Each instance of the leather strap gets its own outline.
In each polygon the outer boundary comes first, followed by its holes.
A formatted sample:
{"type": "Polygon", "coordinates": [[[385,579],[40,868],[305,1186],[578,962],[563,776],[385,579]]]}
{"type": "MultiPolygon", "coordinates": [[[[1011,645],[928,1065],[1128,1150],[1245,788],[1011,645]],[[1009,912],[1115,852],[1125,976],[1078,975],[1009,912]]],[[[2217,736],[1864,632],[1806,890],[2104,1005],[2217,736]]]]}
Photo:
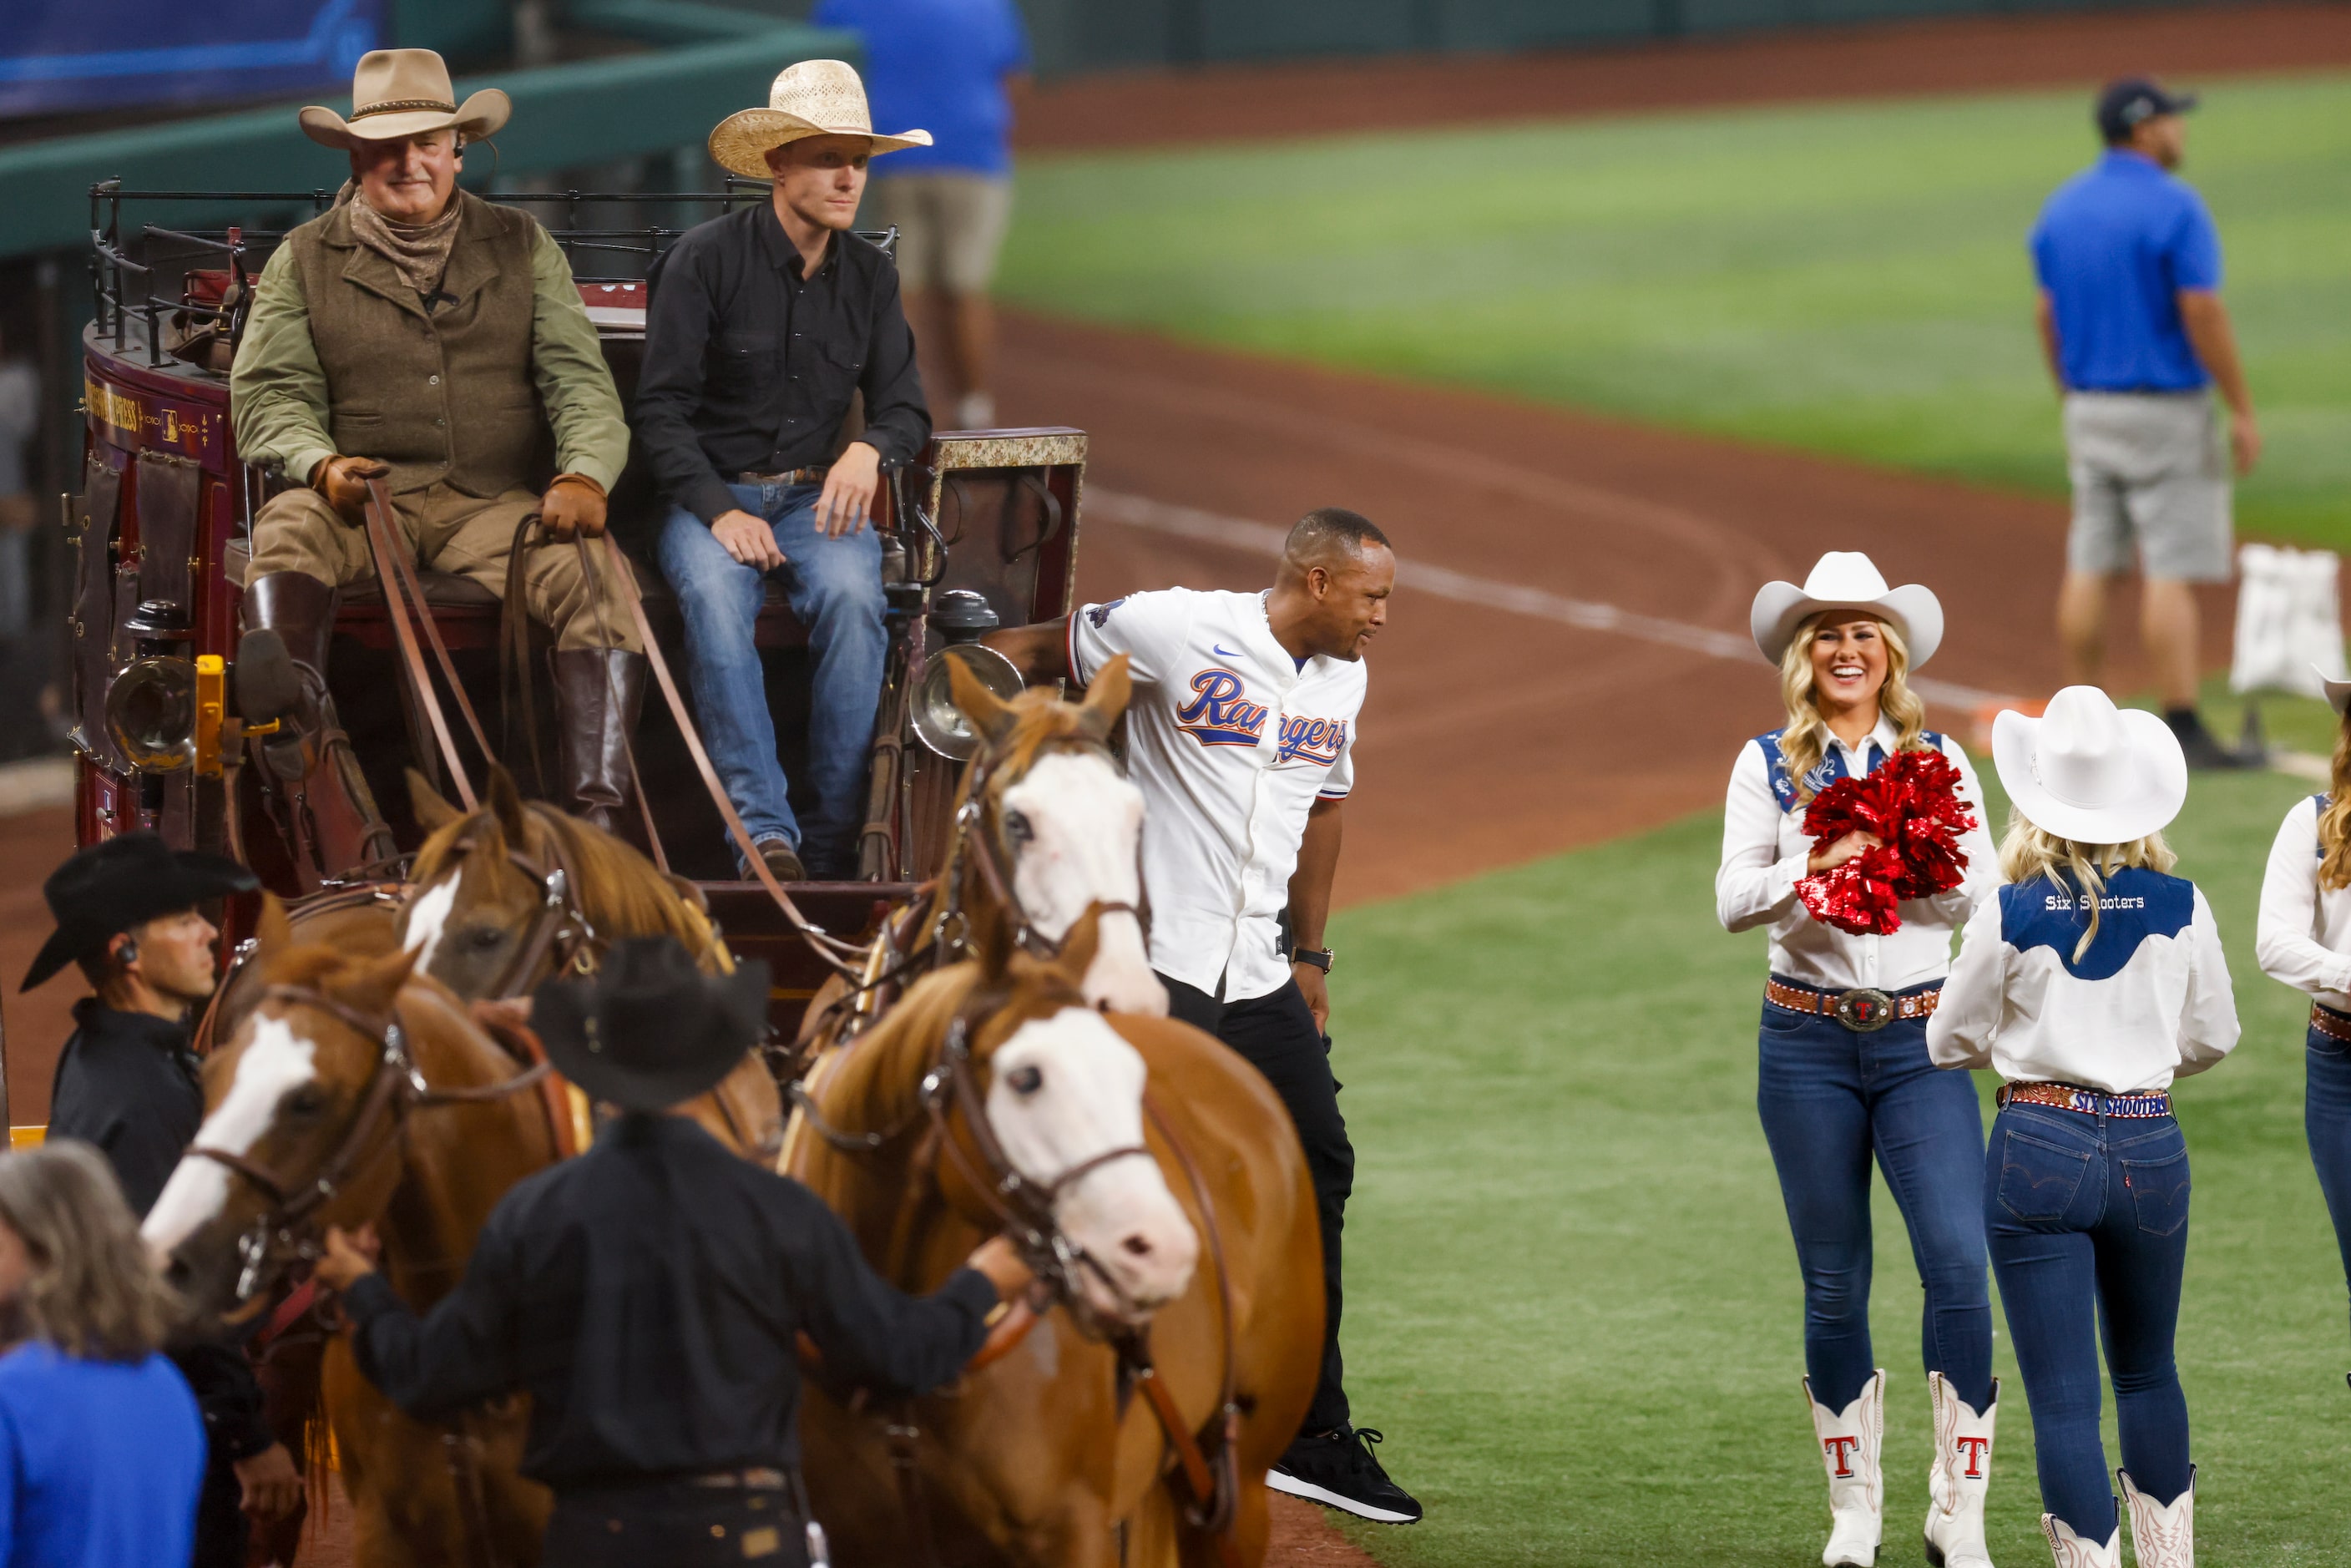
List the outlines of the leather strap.
{"type": "Polygon", "coordinates": [[[748,485],[791,485],[820,482],[830,474],[830,465],[799,467],[792,470],[769,473],[752,471],[743,471],[732,476],[730,483],[748,485]]]}
{"type": "Polygon", "coordinates": [[[510,544],[504,599],[500,610],[500,689],[503,704],[504,755],[510,768],[522,754],[529,758],[534,793],[543,798],[547,794],[546,773],[540,750],[530,650],[528,620],[525,611],[528,539],[538,517],[536,512],[526,514],[518,522],[510,544]],[[525,739],[521,748],[516,747],[514,733],[518,726],[525,739]]]}
{"type": "MultiPolygon", "coordinates": [[[[862,954],[862,948],[836,937],[806,918],[768,870],[717,775],[649,622],[633,574],[611,533],[601,536],[608,564],[616,578],[650,665],[704,785],[751,873],[796,930],[827,963],[842,975],[856,977],[852,957],[862,954]]],[[[580,542],[591,593],[597,591],[590,549],[583,538],[580,542]]]]}
{"type": "Polygon", "coordinates": [[[380,477],[367,481],[366,528],[390,619],[414,699],[423,709],[467,812],[477,809],[478,801],[462,761],[407,614],[407,598],[412,597],[432,647],[465,718],[486,759],[494,756],[423,598],[404,538],[397,528],[388,490],[380,477]]]}
{"type": "Polygon", "coordinates": [[[2351,1018],[2314,1002],[2309,1023],[2312,1030],[2339,1042],[2351,1043],[2351,1018]]]}
{"type": "Polygon", "coordinates": [[[2059,1082],[2023,1082],[2001,1084],[1995,1092],[1995,1103],[2002,1107],[2017,1103],[2035,1105],[2085,1113],[2127,1119],[2150,1119],[2168,1116],[2173,1113],[2168,1092],[2125,1095],[2059,1082]]]}

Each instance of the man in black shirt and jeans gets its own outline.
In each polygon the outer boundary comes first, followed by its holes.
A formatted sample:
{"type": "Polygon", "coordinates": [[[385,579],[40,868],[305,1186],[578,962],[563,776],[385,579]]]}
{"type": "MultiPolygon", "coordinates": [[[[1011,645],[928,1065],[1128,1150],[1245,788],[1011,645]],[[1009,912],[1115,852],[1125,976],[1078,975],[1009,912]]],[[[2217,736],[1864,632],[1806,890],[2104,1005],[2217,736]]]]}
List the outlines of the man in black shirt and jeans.
{"type": "Polygon", "coordinates": [[[878,705],[886,643],[878,536],[868,527],[882,465],[917,456],[931,432],[894,267],[885,254],[851,231],[873,154],[929,142],[927,132],[873,136],[860,78],[841,61],[803,61],[776,78],[769,108],[734,114],[711,135],[712,156],[733,172],[774,182],[773,200],[697,226],[678,240],[653,270],[644,358],[635,404],[636,430],[671,505],[657,547],[661,568],[678,597],[699,721],[714,762],[762,858],[780,881],[852,874],[865,761],[878,705]],[[808,751],[815,808],[804,830],[790,808],[753,636],[767,575],[780,573],[815,653],[808,751]],[[844,447],[838,444],[854,394],[863,393],[864,430],[844,447]]]}
{"type": "Polygon", "coordinates": [[[593,1097],[623,1109],[586,1154],[531,1176],[509,1191],[490,1215],[457,1288],[420,1321],[372,1269],[364,1239],[330,1228],[317,1277],[341,1293],[360,1369],[404,1410],[432,1420],[506,1392],[528,1392],[533,1404],[521,1471],[556,1493],[540,1561],[562,1568],[683,1568],[746,1562],[799,1568],[807,1536],[799,1495],[797,1333],[804,1331],[821,1353],[829,1378],[884,1394],[916,1394],[952,1380],[984,1343],[987,1314],[1031,1277],[1006,1240],[991,1239],[928,1298],[908,1298],[871,1271],[847,1226],[808,1189],[731,1154],[682,1111],[739,1061],[764,1025],[769,969],[755,960],[730,976],[704,976],[672,937],[617,942],[597,978],[550,981],[535,995],[531,1019],[557,1068],[593,1097]]]}

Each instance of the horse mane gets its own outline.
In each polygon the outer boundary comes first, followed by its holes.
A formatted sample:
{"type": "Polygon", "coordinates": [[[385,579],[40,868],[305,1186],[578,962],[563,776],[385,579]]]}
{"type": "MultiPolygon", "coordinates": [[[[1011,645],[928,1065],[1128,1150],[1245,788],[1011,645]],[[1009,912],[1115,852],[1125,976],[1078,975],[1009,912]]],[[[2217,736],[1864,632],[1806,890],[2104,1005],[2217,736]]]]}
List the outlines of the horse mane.
{"type": "MultiPolygon", "coordinates": [[[[630,843],[541,802],[523,802],[523,821],[532,836],[520,847],[527,855],[542,848],[546,837],[558,840],[561,861],[573,871],[573,894],[590,923],[603,935],[667,935],[676,938],[707,972],[733,974],[735,962],[709,915],[682,881],[664,873],[630,843]]],[[[457,857],[460,845],[466,845],[508,874],[517,874],[507,862],[507,837],[493,806],[486,804],[432,832],[415,856],[411,880],[420,887],[437,880],[457,857]]]]}

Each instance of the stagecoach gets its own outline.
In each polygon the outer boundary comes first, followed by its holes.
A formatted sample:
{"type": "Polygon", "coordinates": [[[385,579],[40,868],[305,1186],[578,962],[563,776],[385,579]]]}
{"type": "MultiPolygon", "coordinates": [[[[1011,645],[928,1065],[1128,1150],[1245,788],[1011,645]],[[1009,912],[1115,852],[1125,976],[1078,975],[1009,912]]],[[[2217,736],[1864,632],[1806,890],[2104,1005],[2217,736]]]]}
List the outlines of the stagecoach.
{"type": "MultiPolygon", "coordinates": [[[[234,664],[252,518],[280,480],[239,459],[228,419],[228,371],[259,271],[286,228],[328,207],[333,193],[181,193],[124,190],[117,181],[91,189],[95,319],[84,334],[86,432],[83,471],[66,521],[77,559],[71,626],[78,837],[84,845],[135,829],[245,861],[280,896],[395,883],[401,866],[321,866],[287,844],[272,781],[244,761],[234,664]]],[[[918,461],[891,474],[880,513],[891,651],[872,748],[859,881],[794,885],[789,897],[816,925],[857,938],[936,871],[946,841],[957,760],[969,742],[948,701],[938,652],[989,627],[1060,616],[1071,606],[1086,436],[1073,428],[940,432],[918,461]]],[[[513,767],[529,792],[532,750],[552,757],[552,735],[533,737],[515,677],[545,654],[545,630],[527,627],[528,648],[502,647],[498,602],[473,582],[423,570],[415,599],[370,580],[341,593],[329,685],[374,797],[404,852],[419,842],[403,772],[412,766],[448,791],[453,769],[479,782],[493,759],[513,767]],[[445,715],[452,674],[482,716],[490,757],[445,715]],[[414,653],[420,628],[448,650],[430,665],[414,653]]],[[[789,1030],[827,970],[760,883],[737,881],[721,821],[679,727],[654,691],[635,739],[647,846],[670,870],[696,883],[736,951],[774,966],[773,1019],[789,1030]]],[[[744,202],[768,200],[765,185],[731,180],[724,192],[697,194],[528,194],[498,197],[532,210],[566,250],[625,402],[632,396],[643,343],[647,266],[684,227],[744,202]]],[[[660,503],[640,454],[612,494],[611,529],[632,562],[656,641],[684,682],[677,615],[649,549],[660,503]]],[[[807,635],[773,586],[757,632],[788,768],[806,727],[807,635]]],[[[255,908],[228,911],[231,943],[251,928],[255,908]]]]}

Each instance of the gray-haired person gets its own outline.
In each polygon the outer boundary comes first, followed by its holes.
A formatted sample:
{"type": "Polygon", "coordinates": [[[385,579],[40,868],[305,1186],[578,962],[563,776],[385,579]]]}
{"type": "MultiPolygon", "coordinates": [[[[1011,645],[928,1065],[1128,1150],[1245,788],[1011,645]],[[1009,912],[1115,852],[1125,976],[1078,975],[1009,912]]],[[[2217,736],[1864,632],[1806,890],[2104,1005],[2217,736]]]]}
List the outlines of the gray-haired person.
{"type": "Polygon", "coordinates": [[[2192,768],[2237,766],[2197,718],[2199,620],[2192,585],[2231,577],[2232,548],[2231,471],[2250,472],[2262,444],[2230,319],[2220,298],[2221,251],[2216,226],[2199,194],[2174,174],[2185,156],[2185,114],[2197,100],[2145,78],[2124,78],[2101,92],[2095,116],[2107,150],[2098,162],[2064,184],[2045,204],[2030,242],[2040,288],[2038,321],[2051,371],[2061,392],[2074,507],[2057,618],[2072,685],[2098,685],[2104,661],[2105,603],[2112,582],[2137,564],[2143,579],[2141,629],[2166,712],[2192,768]],[[2212,400],[2216,389],[2229,413],[2225,433],[2212,400]]]}

